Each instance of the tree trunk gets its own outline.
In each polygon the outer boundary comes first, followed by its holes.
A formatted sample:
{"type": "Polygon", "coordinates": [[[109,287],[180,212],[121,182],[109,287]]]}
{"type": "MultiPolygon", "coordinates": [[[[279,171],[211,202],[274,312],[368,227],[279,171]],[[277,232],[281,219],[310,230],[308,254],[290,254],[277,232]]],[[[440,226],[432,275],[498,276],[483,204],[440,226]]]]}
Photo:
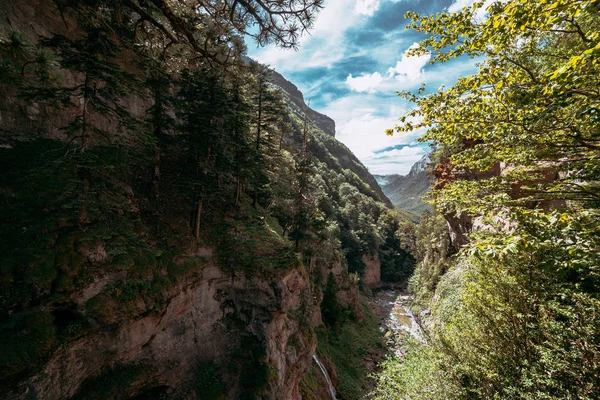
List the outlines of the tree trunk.
{"type": "Polygon", "coordinates": [[[258,116],[257,127],[256,146],[256,150],[259,151],[260,143],[261,128],[262,112],[262,84],[259,90],[258,107],[258,116]]]}
{"type": "MultiPolygon", "coordinates": [[[[258,107],[257,135],[256,136],[256,148],[257,152],[260,152],[260,139],[261,131],[262,109],[262,82],[259,82],[260,86],[259,88],[258,107]]],[[[255,182],[255,188],[253,201],[252,205],[255,209],[257,208],[258,194],[258,186],[255,182]]]]}
{"type": "Polygon", "coordinates": [[[160,148],[158,145],[155,149],[154,159],[155,163],[154,166],[154,170],[152,182],[152,193],[156,200],[158,199],[160,194],[159,190],[160,172],[161,157],[160,152],[160,148]]]}
{"type": "Polygon", "coordinates": [[[254,195],[252,207],[256,209],[257,208],[258,196],[258,186],[255,185],[254,195]]]}
{"type": "Polygon", "coordinates": [[[204,199],[200,198],[198,200],[196,213],[195,224],[195,237],[199,239],[200,231],[200,223],[202,210],[203,204],[203,200],[204,199]]]}
{"type": "MultiPolygon", "coordinates": [[[[88,205],[87,207],[88,201],[87,196],[89,192],[89,180],[86,176],[82,181],[82,199],[83,199],[80,213],[79,218],[79,223],[83,225],[88,225],[91,221],[88,212],[88,205]]],[[[87,172],[84,173],[87,175],[87,172]]]]}
{"type": "Polygon", "coordinates": [[[86,73],[85,76],[83,96],[83,103],[81,119],[81,151],[85,151],[89,144],[89,140],[87,130],[87,110],[89,99],[89,74],[86,73]]]}

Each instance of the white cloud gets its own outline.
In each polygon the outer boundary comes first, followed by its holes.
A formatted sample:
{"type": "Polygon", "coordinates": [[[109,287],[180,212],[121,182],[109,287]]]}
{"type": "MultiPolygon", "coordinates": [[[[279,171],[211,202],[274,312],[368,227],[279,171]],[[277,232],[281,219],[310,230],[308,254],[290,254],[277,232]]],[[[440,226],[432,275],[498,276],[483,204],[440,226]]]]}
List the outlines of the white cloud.
{"type": "Polygon", "coordinates": [[[393,137],[386,136],[384,130],[393,126],[397,117],[380,117],[373,114],[358,114],[353,117],[350,117],[341,123],[337,122],[338,139],[348,146],[361,160],[365,161],[369,158],[373,158],[375,151],[398,144],[404,144],[408,139],[397,136],[393,137]]]}
{"type": "Polygon", "coordinates": [[[425,152],[424,148],[417,146],[406,146],[399,149],[395,149],[381,153],[377,153],[373,160],[389,160],[390,158],[405,157],[418,156],[422,156],[425,152]]]}
{"type": "Polygon", "coordinates": [[[395,66],[388,68],[387,74],[384,78],[378,71],[371,74],[363,74],[354,78],[351,74],[346,78],[345,83],[352,91],[373,93],[376,91],[389,91],[405,89],[414,86],[420,79],[424,77],[423,68],[431,58],[431,53],[420,56],[407,56],[408,51],[418,47],[418,43],[413,43],[404,53],[400,61],[397,61],[395,66]]]}
{"type": "Polygon", "coordinates": [[[469,7],[476,1],[474,0],[455,0],[448,8],[448,12],[452,13],[455,12],[460,11],[465,7],[469,7]]]}
{"type": "Polygon", "coordinates": [[[365,158],[363,161],[368,167],[371,173],[378,174],[407,174],[414,163],[420,160],[424,154],[428,151],[427,149],[418,145],[407,146],[397,149],[390,150],[383,153],[374,154],[373,156],[365,158]]]}
{"type": "MultiPolygon", "coordinates": [[[[486,10],[490,5],[496,2],[505,3],[509,0],[485,0],[481,8],[480,7],[473,17],[476,22],[484,22],[488,19],[488,14],[486,10]]],[[[448,8],[448,12],[452,13],[460,11],[465,7],[471,7],[475,2],[475,0],[455,0],[448,8]]]]}
{"type": "Polygon", "coordinates": [[[284,50],[271,46],[260,49],[250,49],[249,55],[256,60],[270,65],[285,76],[311,68],[331,68],[336,62],[353,57],[368,57],[377,61],[381,67],[356,76],[350,75],[348,70],[339,79],[336,70],[310,82],[295,82],[308,100],[317,95],[320,104],[330,102],[317,110],[331,117],[336,121],[336,137],[350,148],[373,173],[407,173],[413,164],[421,158],[423,149],[414,140],[424,132],[386,136],[385,130],[394,126],[400,116],[406,113],[409,104],[401,99],[393,99],[389,97],[397,90],[411,90],[424,81],[436,87],[443,83],[451,85],[457,77],[473,72],[473,59],[424,68],[431,56],[407,57],[405,51],[413,42],[403,29],[395,29],[385,33],[381,40],[367,45],[361,45],[347,41],[346,33],[351,29],[359,29],[369,21],[369,17],[375,15],[384,2],[397,2],[403,0],[327,0],[326,5],[317,18],[310,35],[301,37],[299,51],[284,50]],[[375,153],[382,149],[400,145],[409,146],[384,153],[375,153]],[[344,97],[335,99],[345,86],[353,91],[344,97]],[[322,86],[332,89],[330,93],[324,93],[322,86]]]}
{"type": "Polygon", "coordinates": [[[398,81],[411,82],[415,82],[422,76],[423,68],[431,58],[431,54],[429,53],[419,56],[408,56],[408,52],[412,49],[415,49],[419,47],[418,43],[414,43],[404,53],[400,61],[397,62],[395,67],[388,68],[388,76],[393,77],[398,81]]]}
{"type": "Polygon", "coordinates": [[[379,72],[376,72],[372,74],[364,74],[357,77],[353,77],[352,74],[348,75],[346,82],[347,86],[352,90],[358,92],[366,92],[373,93],[383,80],[384,79],[379,72]]]}
{"type": "Polygon", "coordinates": [[[379,0],[357,0],[354,9],[355,14],[361,15],[372,16],[379,8],[379,0]]]}
{"type": "Polygon", "coordinates": [[[298,69],[299,61],[303,68],[320,67],[329,67],[337,61],[349,56],[348,52],[349,44],[344,39],[344,35],[349,28],[358,28],[369,20],[365,16],[371,16],[378,10],[381,1],[397,2],[401,0],[327,0],[325,6],[317,16],[313,27],[308,34],[305,34],[299,39],[299,51],[280,49],[274,45],[270,45],[263,48],[249,48],[249,55],[258,61],[271,66],[284,74],[289,71],[298,69]]]}
{"type": "MultiPolygon", "coordinates": [[[[285,74],[286,71],[297,70],[300,59],[302,68],[321,67],[329,67],[346,56],[347,44],[344,39],[344,34],[349,28],[359,26],[367,20],[363,16],[355,12],[355,6],[360,2],[368,2],[372,0],[328,0],[325,6],[317,16],[315,23],[309,34],[305,34],[300,38],[298,51],[280,49],[273,44],[257,50],[250,49],[250,56],[262,63],[267,64],[285,74]]],[[[363,7],[359,9],[368,10],[363,7]]]]}
{"type": "Polygon", "coordinates": [[[368,167],[371,172],[384,174],[397,173],[404,174],[408,172],[413,164],[420,158],[422,153],[414,155],[409,153],[416,150],[407,150],[398,157],[394,157],[394,153],[390,153],[392,157],[383,158],[384,153],[375,153],[383,149],[400,145],[416,145],[415,137],[420,136],[422,132],[415,132],[408,134],[396,134],[392,136],[386,136],[385,130],[392,127],[397,123],[397,119],[407,111],[397,100],[383,99],[372,93],[353,94],[333,101],[326,108],[318,110],[333,118],[336,122],[336,138],[342,142],[368,167]]]}

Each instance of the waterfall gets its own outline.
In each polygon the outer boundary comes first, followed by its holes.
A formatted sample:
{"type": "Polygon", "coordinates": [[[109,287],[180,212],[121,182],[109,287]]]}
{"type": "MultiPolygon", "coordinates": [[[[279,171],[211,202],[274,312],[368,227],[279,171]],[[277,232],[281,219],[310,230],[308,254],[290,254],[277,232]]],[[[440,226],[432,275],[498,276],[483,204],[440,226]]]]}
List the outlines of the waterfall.
{"type": "Polygon", "coordinates": [[[331,396],[332,400],[336,400],[337,399],[336,394],[336,392],[329,375],[326,369],[319,359],[316,354],[313,354],[313,359],[317,364],[322,372],[327,382],[328,386],[331,396]]]}

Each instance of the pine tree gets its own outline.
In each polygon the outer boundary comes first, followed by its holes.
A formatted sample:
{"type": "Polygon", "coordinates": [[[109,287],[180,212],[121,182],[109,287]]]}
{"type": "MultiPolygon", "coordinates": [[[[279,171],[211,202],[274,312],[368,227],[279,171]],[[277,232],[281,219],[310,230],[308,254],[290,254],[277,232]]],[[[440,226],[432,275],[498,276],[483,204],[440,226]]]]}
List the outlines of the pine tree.
{"type": "Polygon", "coordinates": [[[174,99],[171,93],[172,88],[172,84],[170,76],[159,69],[159,66],[153,66],[150,71],[150,75],[146,81],[146,85],[150,90],[153,102],[152,106],[147,111],[146,123],[152,136],[153,158],[154,164],[152,178],[152,192],[155,198],[159,198],[160,192],[161,160],[161,155],[166,141],[169,135],[175,128],[176,122],[174,116],[175,110],[174,99]]]}

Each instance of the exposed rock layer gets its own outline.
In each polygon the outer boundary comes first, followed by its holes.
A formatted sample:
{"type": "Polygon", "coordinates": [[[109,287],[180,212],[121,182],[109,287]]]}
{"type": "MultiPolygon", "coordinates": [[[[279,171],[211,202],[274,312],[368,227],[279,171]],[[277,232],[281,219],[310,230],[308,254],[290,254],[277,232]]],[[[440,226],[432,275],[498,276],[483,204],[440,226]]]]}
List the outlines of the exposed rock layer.
{"type": "Polygon", "coordinates": [[[287,96],[289,101],[294,105],[293,110],[301,119],[304,113],[306,113],[309,119],[315,123],[315,125],[330,135],[334,137],[336,133],[335,126],[335,121],[329,117],[316,111],[309,107],[305,102],[303,94],[294,84],[287,80],[280,74],[274,70],[271,77],[271,81],[277,86],[282,89],[287,96]]]}
{"type": "MultiPolygon", "coordinates": [[[[203,270],[201,279],[188,282],[169,289],[170,299],[163,310],[152,312],[138,319],[125,321],[109,329],[99,329],[57,350],[41,371],[20,384],[16,390],[2,395],[3,399],[47,399],[70,398],[76,395],[86,381],[117,367],[134,366],[145,368],[144,376],[131,383],[124,394],[130,397],[154,388],[161,388],[171,395],[186,398],[198,398],[190,378],[199,364],[228,359],[238,346],[243,335],[250,335],[258,339],[264,349],[265,361],[276,370],[275,377],[270,380],[262,395],[272,399],[299,399],[298,386],[300,377],[310,364],[316,343],[307,339],[298,321],[290,318],[290,311],[298,312],[309,286],[308,275],[294,268],[276,280],[242,276],[225,276],[217,267],[209,266],[203,270]],[[244,322],[245,328],[241,331],[231,323],[236,320],[244,322]]],[[[241,388],[233,376],[227,390],[227,398],[237,398],[241,388]]]]}
{"type": "Polygon", "coordinates": [[[381,263],[379,259],[379,255],[377,254],[369,257],[365,255],[362,256],[362,261],[364,262],[365,266],[362,279],[365,286],[369,288],[373,288],[379,284],[381,280],[381,263]]]}

